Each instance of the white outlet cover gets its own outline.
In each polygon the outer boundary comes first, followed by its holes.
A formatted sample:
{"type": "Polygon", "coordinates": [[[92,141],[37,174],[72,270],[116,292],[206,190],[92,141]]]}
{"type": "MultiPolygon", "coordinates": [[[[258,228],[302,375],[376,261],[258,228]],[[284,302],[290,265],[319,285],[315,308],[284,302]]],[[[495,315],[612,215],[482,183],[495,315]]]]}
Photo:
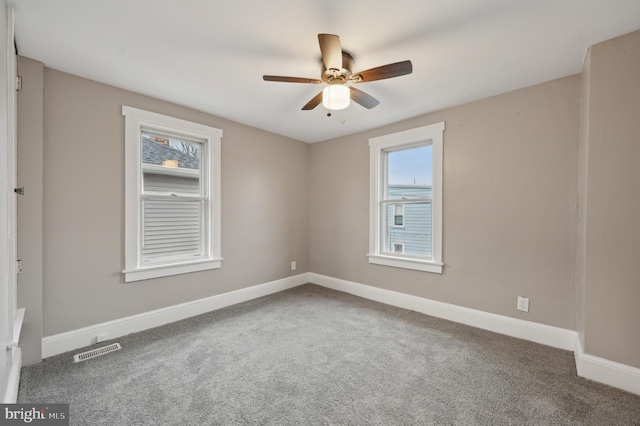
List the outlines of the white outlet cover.
{"type": "Polygon", "coordinates": [[[517,309],[521,311],[528,312],[529,310],[529,299],[524,297],[518,297],[517,300],[517,309]]]}

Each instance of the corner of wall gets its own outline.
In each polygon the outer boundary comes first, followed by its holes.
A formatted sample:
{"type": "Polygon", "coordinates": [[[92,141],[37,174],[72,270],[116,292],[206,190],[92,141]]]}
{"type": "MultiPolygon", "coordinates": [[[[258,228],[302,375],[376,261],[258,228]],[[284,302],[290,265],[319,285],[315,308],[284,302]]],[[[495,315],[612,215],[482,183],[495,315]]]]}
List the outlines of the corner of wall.
{"type": "Polygon", "coordinates": [[[26,308],[23,330],[20,341],[23,354],[23,365],[39,363],[42,359],[43,268],[43,202],[44,184],[43,173],[44,151],[44,66],[42,62],[23,57],[18,57],[18,73],[24,82],[22,90],[18,92],[17,132],[18,136],[17,149],[17,173],[19,185],[26,188],[24,195],[18,198],[17,209],[19,220],[17,225],[18,251],[18,258],[22,259],[25,267],[18,277],[18,306],[26,308]]]}
{"type": "Polygon", "coordinates": [[[589,110],[590,86],[591,47],[586,53],[581,76],[581,95],[578,156],[578,184],[577,211],[578,215],[576,241],[576,268],[574,276],[575,283],[576,327],[580,347],[584,347],[585,310],[586,236],[587,177],[588,153],[589,110]]]}
{"type": "Polygon", "coordinates": [[[640,70],[640,59],[637,54],[640,43],[640,31],[636,31],[592,46],[587,53],[582,74],[582,94],[579,163],[580,172],[579,199],[578,269],[576,275],[576,300],[578,304],[578,329],[582,348],[586,353],[582,359],[599,356],[598,360],[621,363],[635,369],[640,368],[640,345],[634,325],[640,321],[640,314],[634,301],[640,297],[640,288],[636,284],[640,275],[637,260],[640,250],[636,243],[640,235],[637,218],[640,213],[640,202],[635,196],[640,179],[637,163],[640,147],[636,142],[640,136],[640,123],[634,113],[640,106],[640,82],[637,77],[640,70]]]}

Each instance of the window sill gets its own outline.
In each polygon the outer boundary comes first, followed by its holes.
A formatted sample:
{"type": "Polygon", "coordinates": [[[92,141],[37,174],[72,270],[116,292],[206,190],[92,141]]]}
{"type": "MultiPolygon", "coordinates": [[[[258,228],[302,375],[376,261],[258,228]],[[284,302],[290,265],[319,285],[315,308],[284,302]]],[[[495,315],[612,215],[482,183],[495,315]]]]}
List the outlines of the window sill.
{"type": "Polygon", "coordinates": [[[137,269],[122,271],[125,276],[125,282],[131,282],[167,276],[177,275],[194,272],[221,268],[222,259],[216,259],[212,260],[209,260],[178,264],[150,266],[137,269]]]}
{"type": "Polygon", "coordinates": [[[415,259],[385,255],[377,254],[368,254],[369,263],[381,265],[427,272],[442,274],[443,264],[438,262],[415,259]]]}

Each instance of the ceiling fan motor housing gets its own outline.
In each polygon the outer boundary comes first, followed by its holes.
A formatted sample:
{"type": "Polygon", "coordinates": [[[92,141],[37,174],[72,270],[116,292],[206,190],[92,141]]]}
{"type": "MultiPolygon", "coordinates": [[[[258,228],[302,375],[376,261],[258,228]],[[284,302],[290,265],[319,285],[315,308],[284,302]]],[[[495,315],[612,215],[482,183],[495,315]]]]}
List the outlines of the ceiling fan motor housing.
{"type": "Polygon", "coordinates": [[[342,69],[331,69],[327,70],[323,62],[321,60],[321,77],[322,81],[328,84],[343,84],[347,82],[350,78],[352,74],[353,64],[353,57],[349,53],[342,51],[342,69]]]}

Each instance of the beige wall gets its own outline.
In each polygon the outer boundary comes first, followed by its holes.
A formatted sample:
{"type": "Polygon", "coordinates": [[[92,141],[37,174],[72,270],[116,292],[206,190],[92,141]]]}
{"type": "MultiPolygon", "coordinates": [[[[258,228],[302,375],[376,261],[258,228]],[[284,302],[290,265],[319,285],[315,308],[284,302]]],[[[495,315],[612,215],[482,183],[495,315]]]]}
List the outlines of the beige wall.
{"type": "Polygon", "coordinates": [[[640,310],[638,306],[640,299],[640,180],[640,31],[596,45],[591,48],[587,79],[589,97],[586,127],[587,156],[585,209],[586,213],[584,291],[585,352],[600,357],[640,368],[640,310]]]}
{"type": "Polygon", "coordinates": [[[25,186],[25,194],[18,197],[17,207],[18,229],[18,257],[23,263],[23,272],[18,277],[18,306],[26,308],[20,343],[23,353],[23,364],[28,365],[40,362],[42,358],[42,299],[43,277],[43,158],[44,68],[42,63],[26,58],[18,57],[18,72],[22,79],[22,90],[18,92],[18,125],[17,129],[18,143],[17,148],[18,186],[25,186]]]}
{"type": "Polygon", "coordinates": [[[580,76],[572,76],[339,139],[311,145],[310,192],[310,255],[312,272],[476,309],[575,330],[574,293],[575,253],[577,225],[578,130],[579,126],[580,76]],[[368,264],[366,255],[368,247],[369,138],[441,121],[447,122],[444,137],[444,216],[443,245],[445,269],[441,275],[368,264]],[[516,299],[518,295],[530,297],[530,313],[516,311],[516,299]]]}
{"type": "Polygon", "coordinates": [[[172,104],[49,69],[45,69],[44,136],[44,301],[43,306],[44,336],[51,335],[294,275],[308,270],[308,176],[309,148],[307,144],[172,104]],[[124,162],[122,104],[217,127],[224,131],[222,143],[222,254],[224,258],[222,269],[124,284],[121,272],[124,266],[123,243],[124,162]],[[291,260],[297,260],[298,271],[290,271],[291,260]]]}

